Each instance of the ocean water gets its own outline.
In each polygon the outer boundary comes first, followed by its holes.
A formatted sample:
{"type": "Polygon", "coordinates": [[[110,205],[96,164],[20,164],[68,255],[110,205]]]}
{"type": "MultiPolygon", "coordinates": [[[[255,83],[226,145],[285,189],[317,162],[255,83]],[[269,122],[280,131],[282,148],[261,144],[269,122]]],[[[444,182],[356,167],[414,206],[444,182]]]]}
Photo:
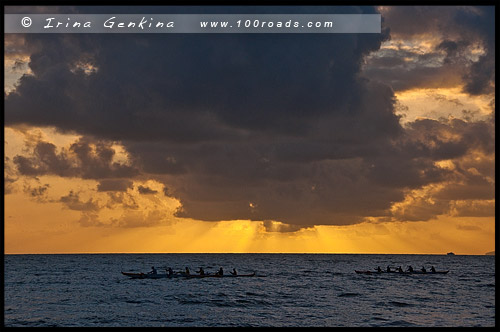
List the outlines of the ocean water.
{"type": "Polygon", "coordinates": [[[137,326],[150,327],[162,326],[201,327],[218,326],[297,327],[495,327],[495,256],[303,254],[70,254],[66,255],[4,255],[4,326],[119,327],[137,326]],[[163,274],[163,269],[170,266],[176,271],[189,267],[193,272],[201,266],[208,272],[215,272],[220,266],[227,273],[235,267],[240,274],[254,272],[261,276],[247,278],[161,279],[130,279],[119,272],[147,272],[153,264],[163,274]],[[447,275],[399,275],[395,274],[367,275],[355,274],[354,269],[369,270],[380,265],[384,269],[387,265],[417,268],[435,266],[437,270],[451,270],[447,275]]]}

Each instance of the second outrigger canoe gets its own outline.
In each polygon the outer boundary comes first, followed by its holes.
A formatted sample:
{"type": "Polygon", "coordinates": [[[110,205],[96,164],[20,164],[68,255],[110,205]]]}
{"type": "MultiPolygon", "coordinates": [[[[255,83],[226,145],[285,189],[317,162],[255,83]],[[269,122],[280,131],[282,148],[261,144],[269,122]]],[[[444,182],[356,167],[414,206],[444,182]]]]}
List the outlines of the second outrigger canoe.
{"type": "Polygon", "coordinates": [[[450,271],[449,270],[445,271],[437,271],[433,272],[429,271],[425,272],[421,271],[415,271],[411,272],[407,271],[402,272],[394,271],[389,271],[391,272],[385,271],[367,271],[355,270],[356,273],[361,274],[382,274],[386,273],[395,274],[427,274],[431,275],[436,274],[446,274],[450,271]]]}
{"type": "Polygon", "coordinates": [[[165,273],[161,274],[138,273],[128,272],[120,272],[124,275],[134,279],[149,279],[172,278],[200,278],[213,277],[217,278],[228,277],[251,277],[255,276],[255,272],[251,274],[239,274],[235,275],[229,274],[225,275],[211,274],[199,275],[195,274],[175,273],[170,275],[165,273]]]}

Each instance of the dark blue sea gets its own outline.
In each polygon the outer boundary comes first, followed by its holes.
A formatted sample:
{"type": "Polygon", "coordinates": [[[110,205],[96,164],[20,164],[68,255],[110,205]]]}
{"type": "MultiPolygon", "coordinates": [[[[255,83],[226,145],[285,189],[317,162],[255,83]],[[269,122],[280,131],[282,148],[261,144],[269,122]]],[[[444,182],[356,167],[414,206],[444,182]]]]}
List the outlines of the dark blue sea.
{"type": "Polygon", "coordinates": [[[65,254],[61,255],[4,255],[4,326],[21,327],[155,327],[159,326],[176,327],[243,327],[247,326],[266,327],[495,327],[495,256],[316,254],[65,254]],[[179,271],[188,266],[193,273],[201,266],[208,272],[214,272],[222,266],[226,274],[235,267],[240,274],[256,272],[258,276],[245,278],[163,279],[130,279],[120,272],[148,272],[153,264],[161,274],[167,266],[179,271]],[[396,274],[366,275],[356,274],[354,270],[369,270],[386,265],[418,268],[434,266],[438,270],[450,270],[446,275],[400,275],[396,274]]]}

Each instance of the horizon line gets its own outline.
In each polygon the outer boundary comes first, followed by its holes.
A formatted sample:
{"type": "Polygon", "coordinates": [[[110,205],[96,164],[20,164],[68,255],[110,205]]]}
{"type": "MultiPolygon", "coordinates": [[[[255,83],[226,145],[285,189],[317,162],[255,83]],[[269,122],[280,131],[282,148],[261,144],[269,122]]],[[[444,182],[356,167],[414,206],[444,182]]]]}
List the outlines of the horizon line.
{"type": "MultiPolygon", "coordinates": [[[[440,255],[447,256],[447,253],[346,253],[314,252],[69,252],[37,253],[4,253],[4,255],[100,255],[105,254],[128,255],[139,254],[143,255],[148,254],[156,255],[161,254],[233,254],[237,255],[252,254],[256,255],[261,254],[263,255],[268,254],[272,254],[309,255],[380,255],[435,255],[439,256],[440,255]]],[[[454,256],[485,256],[495,255],[495,250],[481,254],[453,253],[454,256]]]]}

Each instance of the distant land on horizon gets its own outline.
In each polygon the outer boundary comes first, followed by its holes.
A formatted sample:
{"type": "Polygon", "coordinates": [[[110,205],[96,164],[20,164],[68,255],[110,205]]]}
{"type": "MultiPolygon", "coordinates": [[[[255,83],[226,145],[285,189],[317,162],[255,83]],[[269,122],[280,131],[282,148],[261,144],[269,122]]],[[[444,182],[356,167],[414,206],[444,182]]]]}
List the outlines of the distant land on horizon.
{"type": "Polygon", "coordinates": [[[493,251],[485,253],[485,255],[495,255],[495,251],[493,251]]]}

